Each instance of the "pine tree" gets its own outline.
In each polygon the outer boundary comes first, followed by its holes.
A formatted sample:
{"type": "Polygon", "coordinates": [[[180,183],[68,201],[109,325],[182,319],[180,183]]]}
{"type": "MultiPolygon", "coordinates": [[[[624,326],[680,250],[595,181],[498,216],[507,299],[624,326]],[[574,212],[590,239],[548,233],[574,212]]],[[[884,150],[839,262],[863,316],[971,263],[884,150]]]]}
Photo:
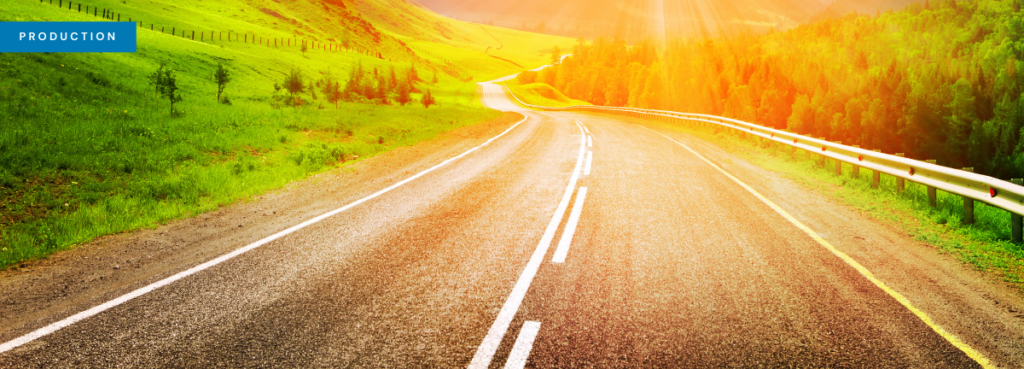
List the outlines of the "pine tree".
{"type": "Polygon", "coordinates": [[[411,94],[411,81],[400,81],[397,90],[396,102],[403,106],[407,104],[412,101],[411,94]]]}
{"type": "Polygon", "coordinates": [[[392,92],[397,90],[399,83],[399,81],[396,75],[395,69],[393,65],[391,65],[390,68],[390,75],[388,81],[388,90],[392,92]]]}
{"type": "Polygon", "coordinates": [[[159,82],[158,90],[162,96],[168,98],[170,102],[170,113],[175,114],[174,103],[182,101],[182,97],[178,94],[179,88],[176,84],[176,78],[173,70],[168,68],[162,68],[162,76],[158,78],[159,82]]]}
{"type": "Polygon", "coordinates": [[[364,70],[360,61],[351,71],[343,93],[345,99],[354,100],[356,95],[363,95],[363,86],[364,70]]]}
{"type": "Polygon", "coordinates": [[[214,79],[218,86],[217,101],[220,102],[221,100],[221,95],[226,87],[226,84],[230,82],[231,78],[228,70],[224,68],[222,64],[219,64],[217,70],[214,75],[214,79]]]}
{"type": "Polygon", "coordinates": [[[437,104],[430,91],[431,90],[426,90],[421,100],[421,103],[425,106],[423,107],[428,108],[432,105],[436,105],[437,104]]]}
{"type": "Polygon", "coordinates": [[[289,91],[291,102],[294,102],[294,95],[297,93],[301,93],[305,91],[306,87],[302,79],[301,72],[298,68],[293,68],[290,73],[286,78],[284,82],[284,88],[289,91]]]}

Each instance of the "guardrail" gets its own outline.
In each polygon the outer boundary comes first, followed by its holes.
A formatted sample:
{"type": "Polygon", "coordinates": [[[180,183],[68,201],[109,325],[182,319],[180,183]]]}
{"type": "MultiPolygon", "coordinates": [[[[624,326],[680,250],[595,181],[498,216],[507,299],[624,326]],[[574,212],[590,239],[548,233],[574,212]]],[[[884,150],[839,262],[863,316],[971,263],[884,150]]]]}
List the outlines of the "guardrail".
{"type": "Polygon", "coordinates": [[[823,160],[836,160],[835,172],[841,175],[843,162],[852,165],[855,173],[864,168],[874,171],[872,186],[878,188],[881,174],[891,175],[897,179],[897,191],[903,191],[905,180],[927,186],[931,206],[936,207],[936,189],[960,196],[964,199],[964,224],[974,224],[974,200],[1011,212],[1011,239],[1017,243],[1024,242],[1022,232],[1022,217],[1024,210],[1024,181],[1015,178],[1010,182],[972,172],[973,168],[959,170],[938,165],[931,161],[920,161],[904,157],[900,154],[892,155],[797,134],[783,130],[779,130],[733,119],[709,115],[631,108],[596,106],[573,106],[556,108],[528,104],[519,99],[506,85],[506,90],[522,105],[530,108],[553,111],[581,111],[608,112],[638,117],[683,120],[726,127],[767,140],[792,147],[794,151],[800,149],[821,155],[823,160]]]}

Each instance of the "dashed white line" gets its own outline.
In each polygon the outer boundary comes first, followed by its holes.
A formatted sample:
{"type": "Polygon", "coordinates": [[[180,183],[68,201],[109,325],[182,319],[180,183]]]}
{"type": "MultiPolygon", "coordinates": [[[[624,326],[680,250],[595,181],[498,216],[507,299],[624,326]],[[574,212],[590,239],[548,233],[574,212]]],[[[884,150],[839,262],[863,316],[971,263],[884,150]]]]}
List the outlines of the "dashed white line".
{"type": "Polygon", "coordinates": [[[592,141],[592,137],[591,135],[587,135],[587,145],[588,147],[592,147],[593,143],[592,141]]]}
{"type": "Polygon", "coordinates": [[[492,142],[508,133],[528,119],[524,114],[524,118],[500,134],[477,146],[459,155],[444,161],[432,167],[359,200],[332,211],[316,217],[243,247],[234,251],[133,291],[129,293],[36,330],[7,342],[0,344],[0,353],[6,352],[25,344],[100,313],[194,274],[212,267],[271,242],[287,235],[357,206],[391,191],[468,155],[488,145],[492,142]]]}
{"type": "Polygon", "coordinates": [[[512,349],[511,353],[504,368],[507,369],[521,369],[525,367],[529,355],[532,349],[533,343],[538,334],[541,323],[533,321],[527,321],[522,328],[518,338],[512,349]]]}
{"type": "Polygon", "coordinates": [[[581,187],[578,192],[574,206],[561,237],[560,241],[552,259],[552,263],[563,263],[566,257],[577,227],[580,217],[583,205],[586,197],[587,191],[587,187],[581,187]]]}
{"type": "Polygon", "coordinates": [[[588,151],[587,156],[586,163],[584,173],[585,176],[589,176],[591,172],[592,162],[593,157],[592,152],[593,151],[588,151]]]}
{"type": "Polygon", "coordinates": [[[480,369],[488,368],[496,352],[520,306],[547,252],[572,197],[584,161],[586,146],[586,140],[581,127],[581,142],[577,161],[562,199],[558,206],[537,247],[495,320],[467,368],[480,369]]]}

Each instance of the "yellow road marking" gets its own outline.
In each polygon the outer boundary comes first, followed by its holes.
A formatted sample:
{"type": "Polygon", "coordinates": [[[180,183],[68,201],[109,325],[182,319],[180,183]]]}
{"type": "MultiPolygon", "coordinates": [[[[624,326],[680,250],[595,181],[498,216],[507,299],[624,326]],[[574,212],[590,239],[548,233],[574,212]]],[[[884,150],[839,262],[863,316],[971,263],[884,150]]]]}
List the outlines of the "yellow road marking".
{"type": "Polygon", "coordinates": [[[670,137],[654,130],[638,125],[639,127],[649,130],[666,138],[681,146],[738,184],[770,207],[775,211],[807,234],[825,248],[851,266],[871,282],[900,303],[938,334],[978,363],[984,368],[994,368],[990,361],[982,354],[939,326],[924,312],[915,307],[907,298],[889,287],[885,283],[878,279],[865,267],[860,264],[851,257],[836,248],[810,228],[801,222],[770,200],[739,179],[724,170],[689,147],[670,137]]]}

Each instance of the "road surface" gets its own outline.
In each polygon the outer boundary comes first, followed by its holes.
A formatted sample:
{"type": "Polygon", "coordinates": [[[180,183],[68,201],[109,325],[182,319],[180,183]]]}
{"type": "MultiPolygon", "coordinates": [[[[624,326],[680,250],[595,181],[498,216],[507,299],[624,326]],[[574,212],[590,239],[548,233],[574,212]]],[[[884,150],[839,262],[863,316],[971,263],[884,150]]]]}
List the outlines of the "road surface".
{"type": "Polygon", "coordinates": [[[501,120],[453,133],[442,140],[372,158],[348,171],[327,174],[247,203],[152,230],[112,237],[0,276],[0,368],[71,367],[775,367],[1020,367],[1024,361],[1024,304],[1018,292],[878,222],[687,135],[629,118],[590,114],[527,111],[512,103],[500,87],[484,84],[484,101],[495,109],[518,112],[501,120]]]}

